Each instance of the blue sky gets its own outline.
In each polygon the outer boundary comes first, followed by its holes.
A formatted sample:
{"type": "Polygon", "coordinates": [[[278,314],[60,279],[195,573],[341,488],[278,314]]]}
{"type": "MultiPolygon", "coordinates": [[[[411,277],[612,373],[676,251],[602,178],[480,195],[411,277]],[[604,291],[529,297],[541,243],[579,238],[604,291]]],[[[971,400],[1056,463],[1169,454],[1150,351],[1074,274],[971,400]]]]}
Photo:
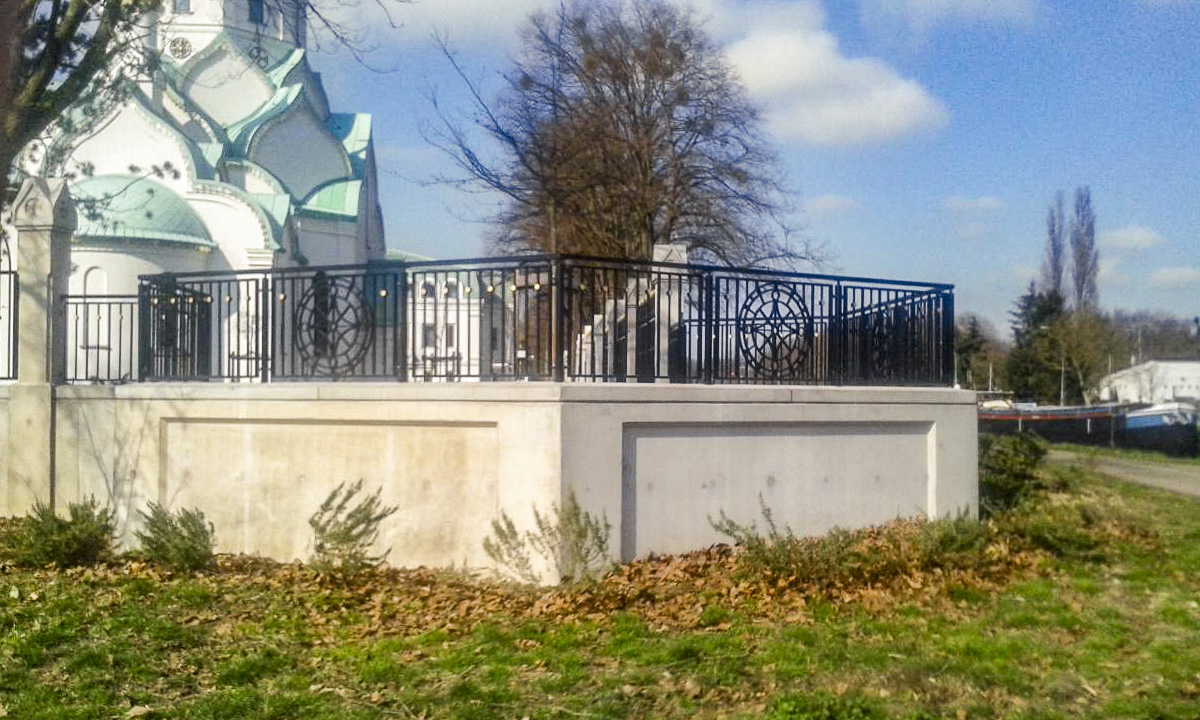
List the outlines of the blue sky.
{"type": "MultiPolygon", "coordinates": [[[[1191,318],[1200,310],[1200,0],[915,0],[793,1],[695,0],[693,4],[760,108],[800,202],[796,223],[833,253],[830,272],[955,283],[959,310],[980,313],[1007,334],[1007,311],[1038,270],[1044,245],[1046,212],[1057,190],[1067,190],[1068,217],[1074,187],[1090,185],[1101,252],[1100,302],[1106,309],[1163,310],[1191,318]]],[[[391,71],[377,74],[357,64],[345,53],[315,54],[335,110],[373,113],[388,245],[441,258],[478,256],[495,199],[425,182],[451,169],[446,159],[422,140],[421,128],[435,120],[428,97],[433,92],[452,110],[470,111],[460,86],[430,40],[434,28],[448,38],[471,77],[491,93],[517,50],[517,29],[539,0],[423,0],[392,8],[396,30],[361,6],[358,21],[376,47],[367,62],[391,71]]]]}

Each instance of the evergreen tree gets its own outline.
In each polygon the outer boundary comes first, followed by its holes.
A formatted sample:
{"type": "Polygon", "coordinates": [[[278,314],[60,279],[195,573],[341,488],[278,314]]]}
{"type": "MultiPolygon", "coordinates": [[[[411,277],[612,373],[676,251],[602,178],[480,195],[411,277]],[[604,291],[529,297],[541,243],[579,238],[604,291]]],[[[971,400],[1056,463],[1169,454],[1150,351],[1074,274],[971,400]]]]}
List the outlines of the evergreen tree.
{"type": "Polygon", "coordinates": [[[1059,398],[1061,372],[1060,357],[1054,350],[1054,326],[1065,315],[1065,305],[1062,295],[1056,292],[1041,290],[1031,281],[1026,293],[1017,299],[1015,309],[1010,313],[1014,344],[1006,364],[1006,372],[1010,388],[1018,399],[1036,401],[1040,403],[1056,403],[1059,398]]]}

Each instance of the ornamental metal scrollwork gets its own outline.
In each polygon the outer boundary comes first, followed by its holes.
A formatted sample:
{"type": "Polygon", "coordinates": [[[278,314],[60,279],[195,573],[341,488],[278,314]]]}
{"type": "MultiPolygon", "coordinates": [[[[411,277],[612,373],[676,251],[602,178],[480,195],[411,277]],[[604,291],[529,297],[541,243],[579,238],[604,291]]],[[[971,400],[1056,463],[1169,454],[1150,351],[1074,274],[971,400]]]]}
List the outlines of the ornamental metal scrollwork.
{"type": "Polygon", "coordinates": [[[759,283],[741,305],[737,318],[738,348],[747,365],[754,371],[773,378],[795,377],[800,374],[810,354],[813,343],[813,318],[803,298],[794,285],[780,282],[759,283]]]}
{"type": "Polygon", "coordinates": [[[320,271],[313,278],[311,284],[297,302],[294,312],[294,346],[307,367],[313,374],[335,376],[348,374],[358,368],[375,341],[375,314],[365,295],[352,277],[330,277],[320,271]]]}

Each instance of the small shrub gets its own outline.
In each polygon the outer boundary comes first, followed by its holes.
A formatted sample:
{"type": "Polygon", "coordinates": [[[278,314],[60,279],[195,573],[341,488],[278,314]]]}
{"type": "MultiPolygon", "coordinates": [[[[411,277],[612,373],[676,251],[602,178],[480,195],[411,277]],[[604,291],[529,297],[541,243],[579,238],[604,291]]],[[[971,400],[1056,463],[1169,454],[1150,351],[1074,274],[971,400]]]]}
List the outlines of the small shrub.
{"type": "Polygon", "coordinates": [[[16,539],[16,558],[19,564],[28,567],[41,567],[52,565],[62,568],[92,565],[111,559],[116,539],[115,511],[106,506],[101,507],[94,497],[84,501],[69,503],[67,517],[59,517],[53,508],[38,502],[23,522],[16,539]]]}
{"type": "Polygon", "coordinates": [[[1024,432],[1011,435],[997,436],[984,435],[980,437],[979,467],[981,508],[987,515],[1011,508],[1033,493],[1047,488],[1039,469],[1048,451],[1047,443],[1032,433],[1024,432]]]}
{"type": "Polygon", "coordinates": [[[319,508],[308,520],[314,534],[314,552],[310,563],[317,571],[350,575],[379,565],[390,550],[377,555],[371,555],[369,551],[377,538],[380,523],[398,510],[396,506],[384,506],[381,501],[381,489],[351,505],[362,488],[362,479],[351,485],[341,483],[328,495],[319,508]]]}
{"type": "Polygon", "coordinates": [[[483,547],[486,553],[496,564],[505,569],[517,580],[525,583],[536,584],[539,578],[532,566],[532,561],[529,550],[529,543],[515,525],[510,517],[502,511],[501,518],[492,522],[492,534],[483,540],[483,547]]]}
{"type": "Polygon", "coordinates": [[[765,534],[754,524],[742,525],[732,520],[722,511],[718,520],[709,519],[710,524],[716,531],[729,537],[744,550],[743,562],[755,573],[760,573],[779,580],[805,580],[822,586],[833,580],[835,574],[842,574],[861,564],[855,548],[858,540],[854,533],[836,527],[822,538],[798,538],[789,526],[780,527],[774,520],[773,513],[760,495],[759,499],[761,512],[766,528],[765,534]]]}
{"type": "Polygon", "coordinates": [[[148,512],[140,512],[145,524],[144,530],[136,532],[142,551],[149,560],[179,571],[194,571],[208,566],[212,562],[214,543],[214,529],[199,509],[180,509],[175,515],[157,503],[150,503],[148,512]]]}
{"type": "Polygon", "coordinates": [[[492,535],[483,541],[484,550],[492,560],[522,582],[537,583],[539,579],[532,566],[531,550],[547,561],[554,568],[561,582],[572,582],[595,578],[603,574],[609,567],[609,537],[612,527],[605,515],[597,517],[583,511],[572,488],[568,493],[563,506],[552,505],[550,514],[542,515],[537,508],[533,508],[536,530],[521,533],[507,514],[502,512],[500,519],[492,522],[492,535]]]}

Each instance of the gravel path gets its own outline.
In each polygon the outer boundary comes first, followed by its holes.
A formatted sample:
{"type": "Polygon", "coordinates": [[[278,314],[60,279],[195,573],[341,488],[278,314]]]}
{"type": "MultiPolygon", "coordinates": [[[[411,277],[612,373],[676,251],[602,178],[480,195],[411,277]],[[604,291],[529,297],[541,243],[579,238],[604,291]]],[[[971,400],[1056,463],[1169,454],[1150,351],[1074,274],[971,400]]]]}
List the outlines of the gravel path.
{"type": "Polygon", "coordinates": [[[1156,463],[1100,457],[1084,458],[1073,452],[1055,449],[1050,452],[1049,459],[1067,462],[1078,461],[1104,474],[1123,480],[1195,497],[1200,497],[1200,465],[1156,463]]]}

